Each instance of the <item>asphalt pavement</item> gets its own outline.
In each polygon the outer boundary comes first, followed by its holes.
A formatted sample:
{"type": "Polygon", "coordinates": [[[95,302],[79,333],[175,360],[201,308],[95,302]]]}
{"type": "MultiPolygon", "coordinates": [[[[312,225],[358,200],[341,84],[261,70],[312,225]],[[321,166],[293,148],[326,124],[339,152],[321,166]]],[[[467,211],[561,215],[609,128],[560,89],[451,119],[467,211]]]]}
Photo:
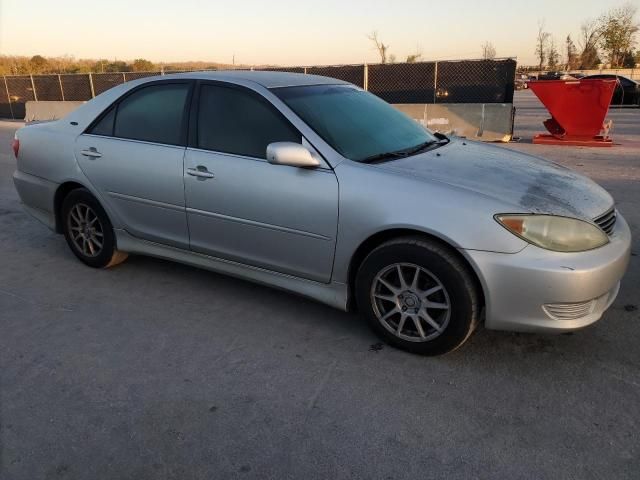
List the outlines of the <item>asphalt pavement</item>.
{"type": "Polygon", "coordinates": [[[617,301],[598,324],[571,335],[549,336],[494,332],[480,329],[462,349],[441,358],[424,358],[383,346],[359,318],[284,292],[166,261],[136,256],[114,269],[92,270],[77,261],[61,238],[22,212],[11,178],[15,165],[9,141],[19,123],[0,121],[0,479],[336,479],[495,478],[518,479],[638,479],[640,474],[640,151],[640,109],[613,110],[615,147],[604,149],[540,146],[529,143],[546,115],[530,92],[517,92],[516,133],[522,140],[504,146],[549,158],[588,174],[611,192],[634,232],[633,257],[617,301]]]}

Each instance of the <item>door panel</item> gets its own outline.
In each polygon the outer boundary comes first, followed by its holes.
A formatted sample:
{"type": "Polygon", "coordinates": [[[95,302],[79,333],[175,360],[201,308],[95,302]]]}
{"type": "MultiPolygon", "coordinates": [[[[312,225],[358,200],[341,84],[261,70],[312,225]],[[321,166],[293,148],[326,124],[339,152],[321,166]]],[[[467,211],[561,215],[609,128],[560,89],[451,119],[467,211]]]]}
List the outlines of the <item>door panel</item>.
{"type": "Polygon", "coordinates": [[[187,148],[185,159],[185,189],[191,246],[192,250],[239,262],[318,281],[328,282],[331,276],[338,216],[338,183],[333,171],[320,169],[307,169],[269,164],[266,160],[187,148]],[[189,175],[188,169],[205,170],[213,174],[212,179],[189,175]]]}
{"type": "Polygon", "coordinates": [[[75,154],[81,169],[110,205],[124,224],[127,231],[138,237],[183,248],[188,248],[188,235],[184,197],[183,172],[184,147],[158,144],[85,134],[80,136],[76,143],[75,154]],[[102,155],[98,157],[86,156],[89,149],[94,149],[102,155]]]}

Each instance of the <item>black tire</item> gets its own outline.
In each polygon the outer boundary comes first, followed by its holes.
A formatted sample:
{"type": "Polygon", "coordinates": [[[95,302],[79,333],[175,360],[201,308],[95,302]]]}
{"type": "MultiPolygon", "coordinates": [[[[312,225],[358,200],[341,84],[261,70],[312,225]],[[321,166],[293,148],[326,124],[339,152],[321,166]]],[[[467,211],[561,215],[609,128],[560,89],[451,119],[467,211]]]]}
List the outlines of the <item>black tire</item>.
{"type": "Polygon", "coordinates": [[[77,258],[87,265],[94,268],[106,268],[120,263],[126,259],[127,253],[116,251],[115,237],[112,225],[105,211],[95,197],[87,189],[79,188],[71,191],[64,199],[61,209],[61,218],[63,232],[68,245],[77,258]],[[98,243],[83,242],[78,230],[71,230],[77,227],[78,212],[87,212],[87,207],[92,214],[91,232],[93,232],[93,238],[101,244],[98,248],[98,243]],[[83,251],[83,246],[89,245],[91,243],[91,249],[94,253],[83,251]]]}
{"type": "MultiPolygon", "coordinates": [[[[480,320],[480,298],[474,277],[467,265],[445,246],[422,237],[405,237],[386,242],[373,250],[362,263],[357,273],[355,284],[355,292],[358,308],[374,332],[388,344],[407,351],[423,355],[440,355],[457,349],[471,336],[480,320]],[[439,331],[416,313],[429,305],[435,304],[431,297],[418,296],[418,309],[407,312],[406,301],[417,301],[410,291],[397,297],[389,290],[386,295],[380,295],[378,276],[398,268],[398,263],[405,281],[408,269],[421,267],[419,275],[424,289],[435,290],[440,286],[440,291],[430,295],[440,295],[440,305],[449,305],[447,309],[438,314],[443,320],[439,320],[439,331]],[[397,311],[385,322],[378,318],[384,308],[397,311]],[[396,301],[380,298],[388,295],[395,297],[396,301]],[[404,338],[391,331],[397,327],[404,338]],[[411,314],[410,323],[406,323],[409,318],[399,309],[411,314]],[[405,320],[402,325],[400,316],[404,316],[405,320]]],[[[393,282],[387,276],[387,283],[393,283],[394,289],[401,281],[393,282]]],[[[437,317],[428,314],[430,321],[437,317]]]]}

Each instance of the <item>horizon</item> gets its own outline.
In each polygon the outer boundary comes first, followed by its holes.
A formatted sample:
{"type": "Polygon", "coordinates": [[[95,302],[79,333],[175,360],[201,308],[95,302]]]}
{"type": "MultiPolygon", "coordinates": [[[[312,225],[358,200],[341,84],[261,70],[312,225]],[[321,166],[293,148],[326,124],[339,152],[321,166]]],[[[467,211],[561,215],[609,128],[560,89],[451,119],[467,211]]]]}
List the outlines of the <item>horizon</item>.
{"type": "Polygon", "coordinates": [[[542,0],[536,4],[535,14],[522,19],[522,9],[529,5],[524,2],[495,1],[490,8],[470,2],[454,0],[449,8],[435,8],[415,0],[397,1],[393,6],[381,0],[366,1],[357,0],[343,6],[339,0],[326,0],[323,10],[314,9],[293,0],[283,0],[267,5],[257,0],[245,0],[242,6],[231,6],[215,2],[203,4],[195,0],[127,3],[123,0],[113,0],[100,13],[100,22],[94,19],[95,8],[87,11],[86,2],[70,0],[61,5],[41,0],[27,2],[2,2],[0,13],[0,55],[12,56],[73,57],[77,59],[104,59],[126,61],[143,58],[159,64],[195,62],[243,65],[268,65],[297,66],[376,63],[380,60],[367,35],[375,30],[399,63],[416,51],[422,52],[421,61],[481,58],[481,44],[489,41],[495,46],[497,58],[516,58],[521,65],[536,65],[534,50],[539,19],[545,18],[545,29],[551,33],[561,53],[567,34],[577,43],[581,23],[625,2],[598,2],[594,0],[557,2],[542,0]],[[25,17],[30,20],[28,41],[22,31],[25,17]],[[428,21],[436,13],[438,21],[428,21]],[[461,19],[459,11],[467,13],[461,19]]]}

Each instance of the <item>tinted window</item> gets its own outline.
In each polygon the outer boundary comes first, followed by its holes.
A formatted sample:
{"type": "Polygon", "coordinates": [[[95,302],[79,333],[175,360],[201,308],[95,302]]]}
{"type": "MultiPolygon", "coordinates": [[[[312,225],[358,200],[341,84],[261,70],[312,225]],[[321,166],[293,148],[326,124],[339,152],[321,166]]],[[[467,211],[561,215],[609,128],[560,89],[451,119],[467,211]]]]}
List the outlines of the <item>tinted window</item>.
{"type": "Polygon", "coordinates": [[[197,142],[198,148],[260,158],[265,158],[267,145],[273,142],[285,141],[301,143],[302,138],[300,133],[270,104],[256,95],[238,89],[208,85],[203,85],[200,91],[198,117],[197,142]]]}
{"type": "Polygon", "coordinates": [[[102,118],[90,131],[89,133],[98,135],[113,136],[113,128],[115,116],[115,107],[112,107],[102,118]]]}
{"type": "Polygon", "coordinates": [[[162,84],[143,88],[126,97],[118,106],[115,121],[114,136],[124,138],[169,144],[178,144],[182,143],[183,121],[185,114],[185,106],[189,88],[189,84],[162,84]]]}
{"type": "Polygon", "coordinates": [[[279,97],[329,144],[344,156],[355,161],[364,160],[371,156],[408,149],[429,141],[435,141],[435,137],[417,122],[374,95],[352,86],[344,85],[318,85],[316,86],[286,87],[271,90],[279,97]]]}
{"type": "Polygon", "coordinates": [[[634,82],[624,77],[618,77],[618,79],[623,87],[627,88],[630,87],[635,86],[634,82]]]}

